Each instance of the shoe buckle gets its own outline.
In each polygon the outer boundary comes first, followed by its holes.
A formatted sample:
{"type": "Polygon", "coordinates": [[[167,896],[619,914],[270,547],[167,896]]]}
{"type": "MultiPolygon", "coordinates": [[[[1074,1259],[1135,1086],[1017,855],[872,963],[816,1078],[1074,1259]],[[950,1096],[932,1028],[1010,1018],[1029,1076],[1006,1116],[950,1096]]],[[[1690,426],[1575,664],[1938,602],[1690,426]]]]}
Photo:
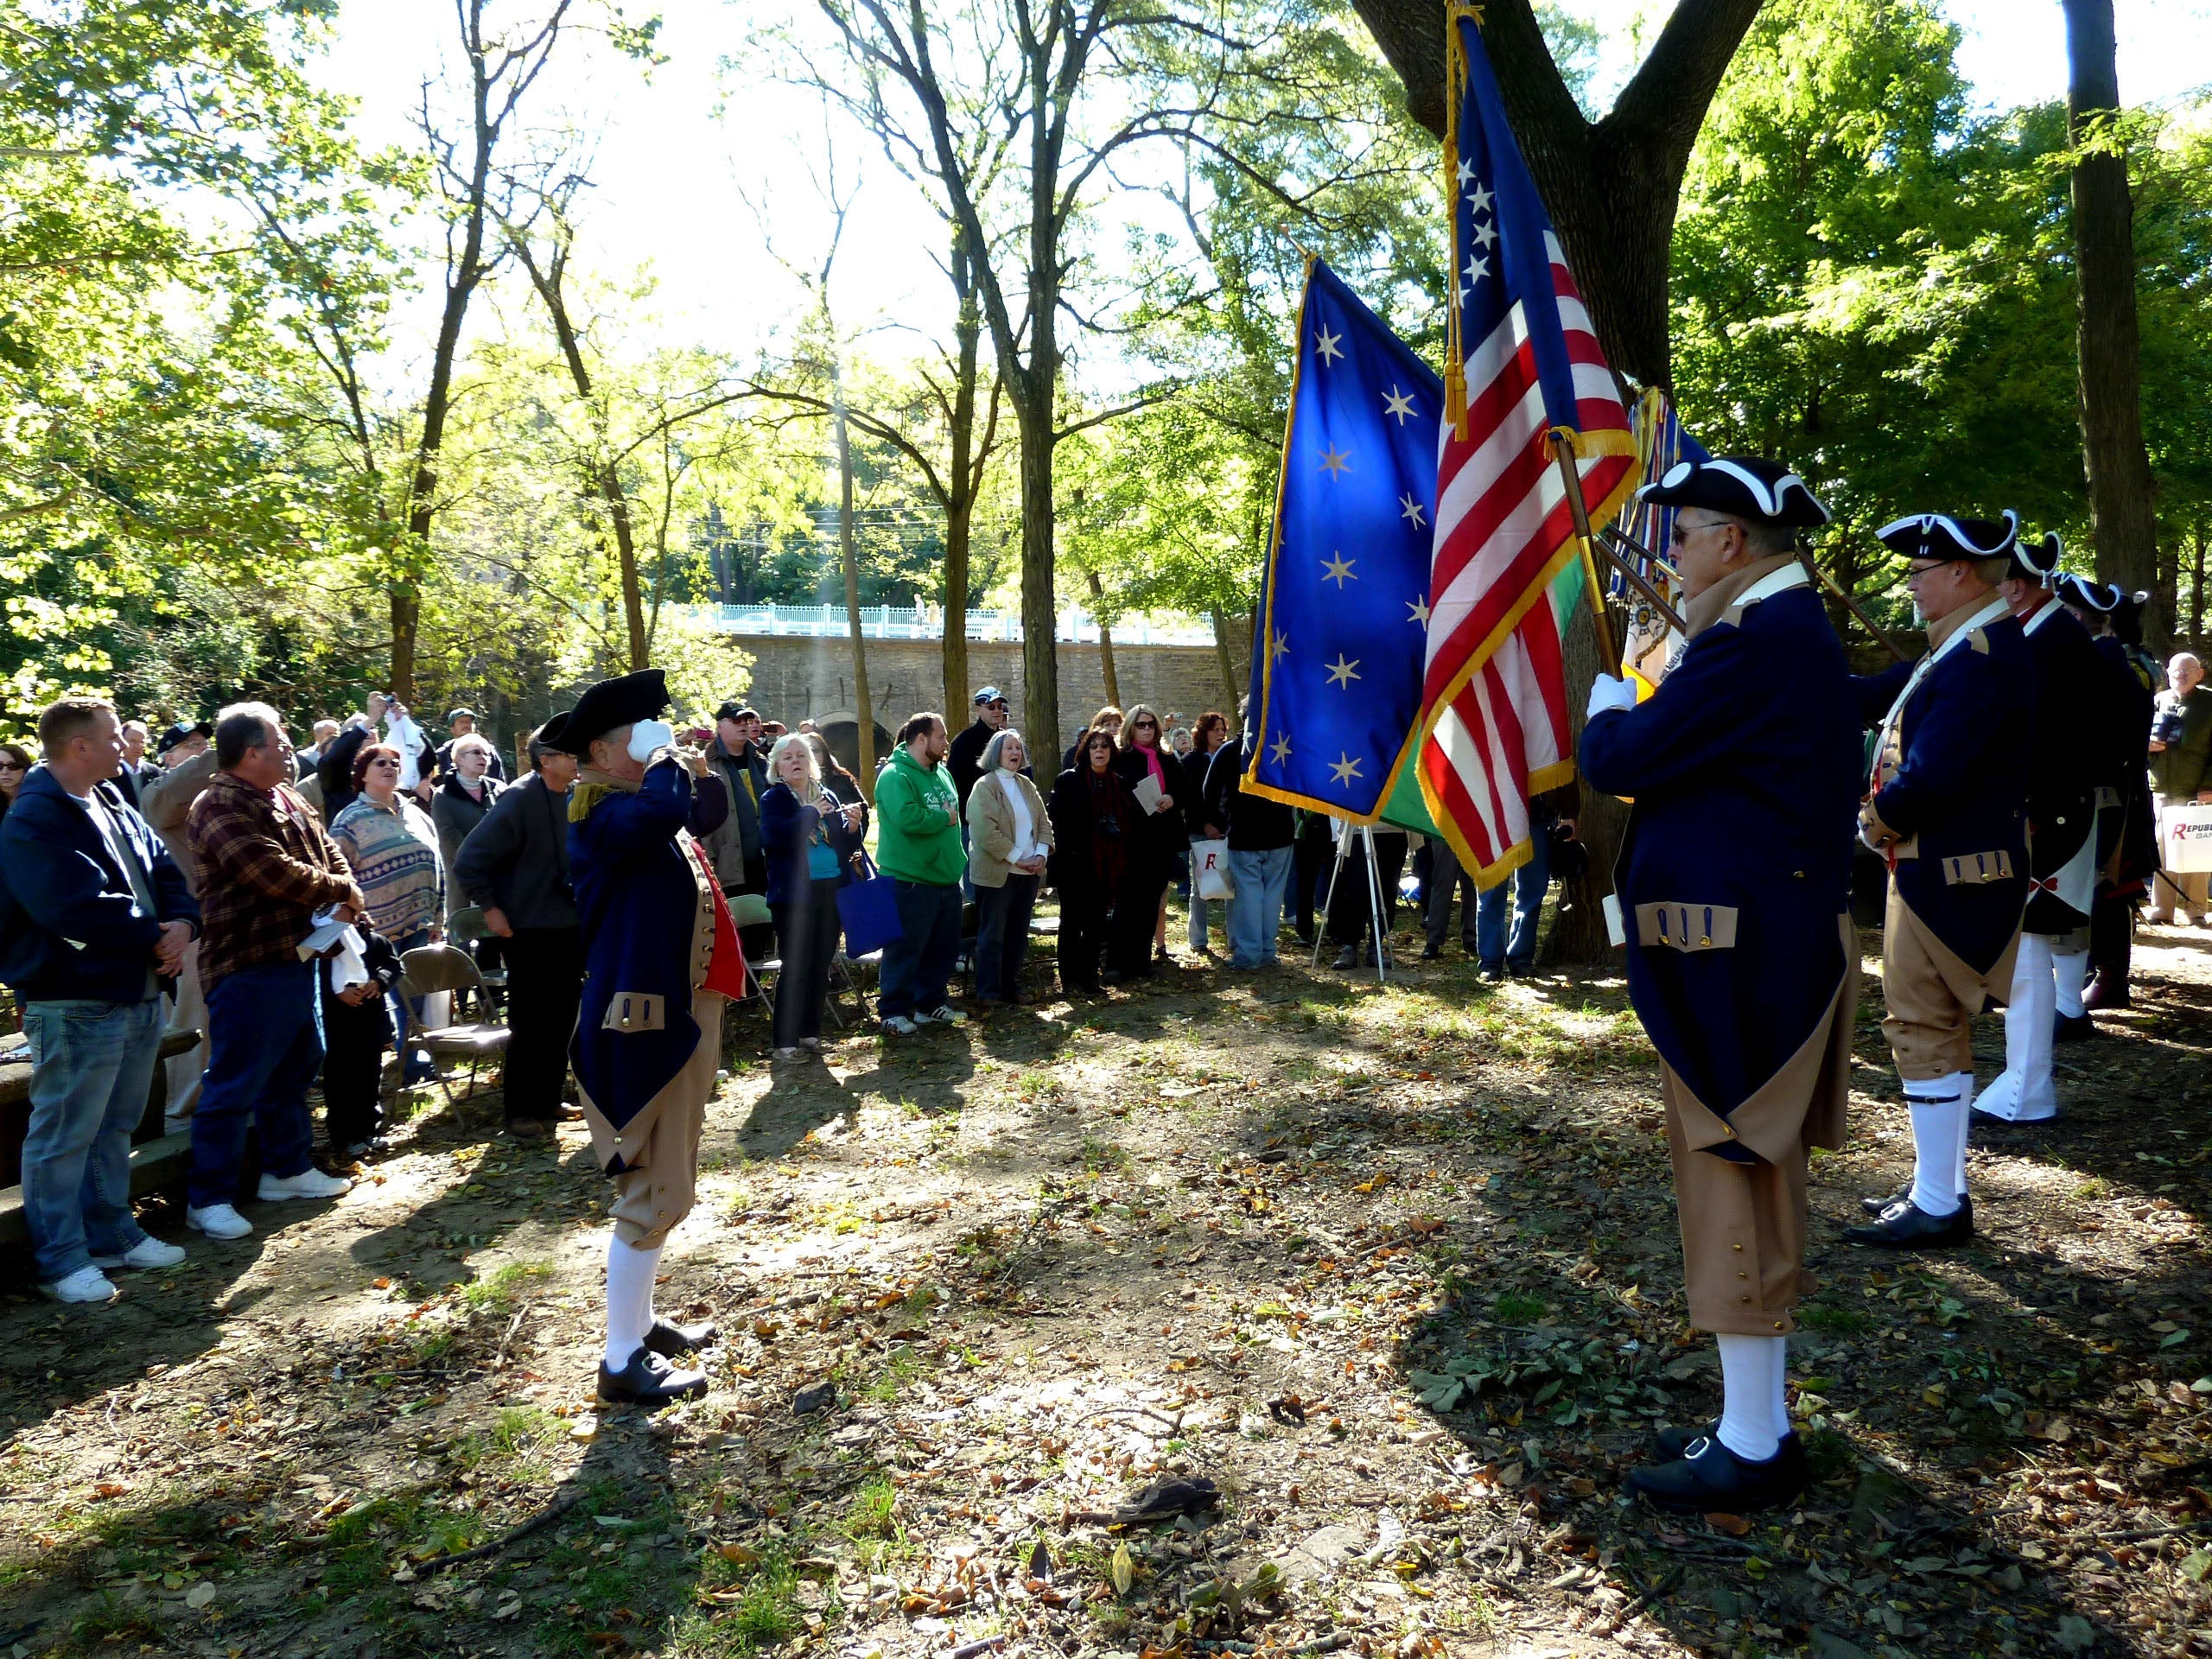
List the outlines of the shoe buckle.
{"type": "Polygon", "coordinates": [[[1685,1446],[1683,1455],[1685,1461],[1695,1461],[1713,1447],[1713,1442],[1710,1436],[1700,1434],[1685,1446]]]}

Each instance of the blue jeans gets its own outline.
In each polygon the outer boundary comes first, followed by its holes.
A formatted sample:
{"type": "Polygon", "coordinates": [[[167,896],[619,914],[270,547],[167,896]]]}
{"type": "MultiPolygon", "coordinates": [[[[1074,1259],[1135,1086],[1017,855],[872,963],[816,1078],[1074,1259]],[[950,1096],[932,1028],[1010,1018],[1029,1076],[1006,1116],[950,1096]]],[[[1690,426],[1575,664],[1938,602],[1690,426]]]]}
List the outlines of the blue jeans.
{"type": "Polygon", "coordinates": [[[1478,955],[1482,966],[1495,969],[1504,965],[1522,972],[1533,967],[1543,899],[1548,886],[1548,833],[1541,824],[1533,830],[1531,859],[1515,871],[1506,882],[1481,892],[1478,902],[1478,955]],[[1506,903],[1510,888],[1513,908],[1510,930],[1506,927],[1506,903]]]}
{"type": "Polygon", "coordinates": [[[52,1284],[89,1265],[92,1255],[121,1255],[147,1236],[131,1217],[128,1155],[133,1134],[146,1110],[168,1007],[159,995],[130,1005],[76,999],[30,1001],[23,1008],[24,1027],[32,1048],[31,1115],[22,1152],[22,1183],[25,1214],[40,1281],[52,1284]]]}
{"type": "Polygon", "coordinates": [[[1281,915],[1295,861],[1294,849],[1287,847],[1259,850],[1230,849],[1228,861],[1235,892],[1227,905],[1226,927],[1231,949],[1230,967],[1248,970],[1275,961],[1281,915]]]}
{"type": "Polygon", "coordinates": [[[208,992],[210,1058],[193,1122],[193,1159],[188,1200],[193,1209],[231,1203],[238,1197],[245,1134],[250,1122],[257,1128],[264,1173],[283,1179],[309,1168],[313,1130],[306,1097],[324,1056],[315,964],[295,960],[239,969],[220,979],[208,992]]]}
{"type": "Polygon", "coordinates": [[[1002,887],[976,888],[979,918],[975,961],[976,994],[982,998],[1010,998],[1019,992],[1019,977],[1028,948],[1030,923],[1041,878],[1009,871],[1002,887]]]}
{"type": "Polygon", "coordinates": [[[940,886],[896,880],[893,885],[903,936],[883,947],[880,972],[879,1014],[883,1019],[933,1011],[946,1003],[949,982],[958,956],[963,906],[957,884],[940,886]]]}
{"type": "MultiPolygon", "coordinates": [[[[426,1081],[435,1075],[435,1065],[416,1063],[414,1036],[426,1027],[422,1015],[425,998],[405,998],[396,990],[387,993],[386,1001],[397,1035],[397,1048],[402,1062],[403,1082],[411,1084],[426,1081]]],[[[404,957],[408,951],[427,945],[431,942],[429,927],[426,926],[405,935],[391,938],[396,953],[404,957]]]]}

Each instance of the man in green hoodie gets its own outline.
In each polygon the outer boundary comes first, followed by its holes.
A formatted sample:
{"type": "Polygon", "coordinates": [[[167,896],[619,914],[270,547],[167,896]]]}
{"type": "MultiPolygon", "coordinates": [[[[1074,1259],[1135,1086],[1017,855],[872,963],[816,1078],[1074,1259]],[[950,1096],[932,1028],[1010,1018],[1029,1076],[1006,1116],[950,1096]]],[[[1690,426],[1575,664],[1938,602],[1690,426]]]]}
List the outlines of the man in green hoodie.
{"type": "Polygon", "coordinates": [[[966,1017],[950,1007],[946,992],[959,947],[962,914],[960,880],[965,866],[957,791],[945,765],[950,746],[944,721],[937,712],[913,715],[898,733],[898,747],[876,781],[877,865],[893,880],[902,937],[883,947],[878,1007],[886,1032],[906,1036],[929,1024],[961,1025],[966,1017]]]}

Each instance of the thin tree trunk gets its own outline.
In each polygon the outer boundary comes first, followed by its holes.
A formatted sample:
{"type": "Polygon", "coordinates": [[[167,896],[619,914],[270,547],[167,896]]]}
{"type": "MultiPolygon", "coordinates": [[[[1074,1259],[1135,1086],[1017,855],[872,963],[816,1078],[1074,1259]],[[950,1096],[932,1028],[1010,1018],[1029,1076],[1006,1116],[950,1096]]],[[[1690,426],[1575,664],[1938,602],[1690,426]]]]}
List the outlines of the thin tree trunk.
{"type": "MultiPolygon", "coordinates": [[[[1102,670],[1107,704],[1117,708],[1122,707],[1118,686],[1118,678],[1110,629],[1101,615],[1097,619],[1100,638],[1102,670]]],[[[1088,586],[1095,604],[1103,601],[1103,587],[1097,575],[1095,572],[1088,574],[1088,586]]]]}
{"type": "Polygon", "coordinates": [[[861,615],[859,575],[854,528],[855,489],[840,365],[833,360],[831,370],[834,435],[838,455],[841,486],[840,545],[855,687],[856,749],[859,760],[857,777],[865,798],[873,804],[875,778],[874,724],[866,658],[865,636],[861,615]]]}
{"type": "Polygon", "coordinates": [[[2201,644],[2203,639],[2206,569],[2208,548],[2208,526],[2202,520],[2195,528],[2194,540],[2189,634],[2192,644],[2201,644]]]}
{"type": "Polygon", "coordinates": [[[944,602],[945,616],[943,643],[944,707],[949,717],[968,706],[970,688],[965,623],[969,584],[970,529],[980,469],[974,464],[976,399],[982,323],[975,293],[975,275],[957,220],[952,225],[951,274],[957,298],[955,387],[948,435],[950,452],[944,504],[947,524],[944,602]]]}
{"type": "MultiPolygon", "coordinates": [[[[2069,60],[2069,139],[2078,153],[2071,180],[2077,272],[2079,410],[2098,577],[2132,590],[2158,588],[2155,493],[2141,424],[2135,255],[2126,162],[2115,125],[2120,109],[2113,0],[2063,0],[2069,60]]],[[[2173,612],[2171,594],[2162,592],[2145,620],[2147,639],[2156,650],[2169,639],[2173,612]]]]}
{"type": "Polygon", "coordinates": [[[1228,699],[1224,712],[1232,715],[1239,691],[1227,630],[1225,613],[1217,605],[1210,612],[1214,632],[1217,661],[1228,699]]]}
{"type": "Polygon", "coordinates": [[[1054,756],[1061,752],[1056,641],[1057,613],[1052,484],[1053,422],[1049,379],[1042,396],[1016,392],[1014,398],[1020,439],[1021,569],[1025,734],[1035,753],[1054,756]]]}

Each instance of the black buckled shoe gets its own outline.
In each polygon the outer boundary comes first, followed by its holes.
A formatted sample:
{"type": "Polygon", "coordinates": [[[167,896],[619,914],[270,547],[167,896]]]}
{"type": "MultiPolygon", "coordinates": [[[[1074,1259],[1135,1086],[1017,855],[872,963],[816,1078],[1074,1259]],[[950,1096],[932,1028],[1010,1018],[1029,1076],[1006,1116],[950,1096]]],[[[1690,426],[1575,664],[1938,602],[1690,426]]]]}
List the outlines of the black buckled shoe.
{"type": "Polygon", "coordinates": [[[1892,1206],[1870,1224],[1846,1229],[1841,1236],[1845,1242],[1889,1249],[1937,1249],[1963,1245],[1971,1240],[1974,1230],[1971,1200],[1962,1199],[1957,1211],[1947,1217],[1933,1217],[1909,1201],[1892,1206]]]}
{"type": "Polygon", "coordinates": [[[1862,1198],[1859,1202],[1863,1212],[1872,1217],[1878,1217],[1893,1207],[1909,1201],[1914,1185],[1912,1179],[1909,1177],[1893,1193],[1884,1196],[1862,1198]]]}
{"type": "Polygon", "coordinates": [[[2088,1040],[2096,1036],[2096,1028],[2091,1017],[2086,1013],[2079,1016],[2055,1015],[2053,1044],[2067,1044],[2088,1040]]]}
{"type": "Polygon", "coordinates": [[[603,1402],[658,1407],[682,1399],[703,1395],[708,1390],[708,1380],[702,1373],[676,1369],[652,1349],[640,1345],[620,1371],[611,1370],[602,1360],[598,1371],[597,1395],[603,1402]]]}
{"type": "Polygon", "coordinates": [[[1804,1491],[1810,1479],[1800,1438],[1792,1433],[1783,1437],[1776,1455],[1761,1462],[1741,1459],[1714,1436],[1700,1434],[1685,1447],[1679,1459],[1635,1469],[1626,1478],[1627,1489],[1661,1510],[1685,1513],[1721,1512],[1738,1515],[1787,1505],[1804,1491]]]}
{"type": "Polygon", "coordinates": [[[645,1347],[665,1358],[673,1359],[684,1353],[705,1348],[713,1343],[718,1336],[718,1328],[711,1320],[688,1326],[657,1318],[644,1338],[645,1347]]]}
{"type": "Polygon", "coordinates": [[[1651,1443],[1655,1459],[1662,1462],[1676,1460],[1684,1457],[1689,1446],[1700,1438],[1710,1438],[1717,1435],[1719,1422],[1717,1419],[1710,1424],[1696,1427],[1671,1427],[1656,1430],[1651,1443]]]}

